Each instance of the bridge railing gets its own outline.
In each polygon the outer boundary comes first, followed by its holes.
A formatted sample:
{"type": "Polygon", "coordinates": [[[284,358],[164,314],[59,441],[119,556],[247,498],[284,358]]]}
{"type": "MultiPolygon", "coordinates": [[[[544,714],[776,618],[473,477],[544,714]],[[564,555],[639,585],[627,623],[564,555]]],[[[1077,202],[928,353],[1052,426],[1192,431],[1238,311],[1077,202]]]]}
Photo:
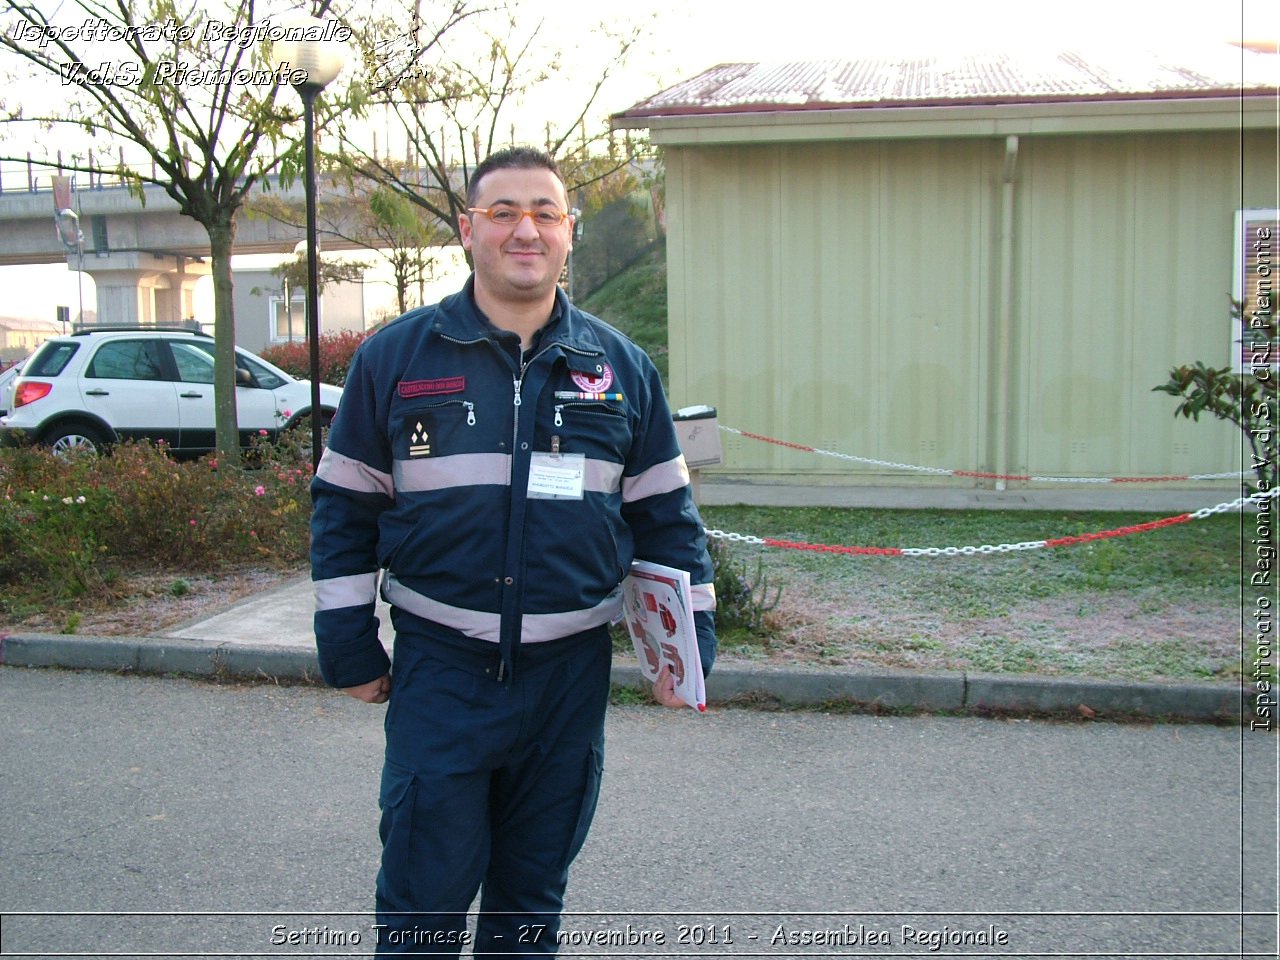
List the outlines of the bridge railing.
{"type": "MultiPolygon", "coordinates": [[[[78,190],[102,190],[124,188],[127,183],[126,178],[115,172],[105,172],[99,169],[87,170],[72,169],[80,165],[78,157],[65,166],[61,151],[53,161],[34,159],[29,152],[26,161],[11,161],[0,163],[0,193],[38,193],[52,191],[54,176],[71,176],[78,190]]],[[[96,156],[90,151],[85,166],[97,168],[109,165],[118,169],[122,168],[155,177],[157,170],[154,163],[125,163],[123,153],[116,162],[108,156],[96,156]]]]}
{"type": "MultiPolygon", "coordinates": [[[[90,152],[86,165],[94,170],[71,169],[80,166],[77,159],[65,167],[60,150],[53,161],[35,159],[28,153],[26,161],[12,161],[0,162],[0,195],[7,194],[52,192],[54,176],[71,176],[75,189],[89,191],[119,189],[128,186],[128,179],[115,171],[122,169],[136,172],[151,178],[159,179],[159,171],[154,161],[126,163],[122,152],[117,160],[90,152]],[[113,168],[109,172],[99,168],[109,165],[113,168]]],[[[425,169],[413,167],[401,167],[396,172],[398,179],[406,185],[415,185],[425,190],[435,188],[435,182],[425,169]]]]}

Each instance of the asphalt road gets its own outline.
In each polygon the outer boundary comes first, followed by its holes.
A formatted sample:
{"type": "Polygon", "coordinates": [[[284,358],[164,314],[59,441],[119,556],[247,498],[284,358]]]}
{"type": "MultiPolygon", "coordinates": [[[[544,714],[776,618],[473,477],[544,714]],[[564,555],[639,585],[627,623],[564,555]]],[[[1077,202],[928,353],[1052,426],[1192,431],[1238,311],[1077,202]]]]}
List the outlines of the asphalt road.
{"type": "MultiPolygon", "coordinates": [[[[706,715],[630,706],[610,711],[605,784],[593,834],[573,870],[561,954],[602,957],[828,956],[1199,957],[1277,955],[1277,737],[1228,727],[1105,724],[713,710],[706,715]]],[[[350,956],[372,951],[371,889],[377,861],[376,798],[383,711],[316,688],[237,685],[5,667],[0,679],[0,956],[350,956]]]]}

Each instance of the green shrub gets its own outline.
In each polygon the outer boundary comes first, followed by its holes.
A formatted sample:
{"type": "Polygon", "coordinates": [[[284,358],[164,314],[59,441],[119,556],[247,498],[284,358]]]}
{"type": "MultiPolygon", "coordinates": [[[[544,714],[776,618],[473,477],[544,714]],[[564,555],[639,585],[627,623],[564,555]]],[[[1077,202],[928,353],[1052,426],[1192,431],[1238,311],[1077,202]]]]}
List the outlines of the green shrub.
{"type": "Polygon", "coordinates": [[[708,548],[715,571],[715,586],[717,602],[716,619],[718,633],[725,634],[736,631],[758,636],[765,631],[765,615],[777,605],[782,591],[781,585],[771,584],[763,571],[762,561],[757,559],[754,571],[737,555],[726,541],[716,538],[708,538],[708,548]]]}
{"type": "Polygon", "coordinates": [[[164,571],[185,575],[216,572],[247,565],[290,566],[304,561],[308,547],[310,461],[287,441],[278,446],[263,443],[254,450],[247,467],[222,465],[215,456],[187,462],[171,459],[162,447],[122,443],[109,456],[55,458],[41,449],[0,450],[0,606],[0,611],[87,596],[110,596],[113,584],[123,573],[164,571]]]}
{"type": "MultiPolygon", "coordinates": [[[[1250,450],[1255,491],[1270,491],[1277,485],[1276,430],[1280,428],[1280,400],[1277,395],[1277,380],[1272,366],[1277,360],[1279,326],[1269,307],[1251,312],[1244,326],[1245,339],[1241,344],[1254,359],[1245,372],[1233,373],[1231,367],[1211,368],[1200,361],[1171,369],[1168,382],[1152,388],[1156,392],[1166,392],[1182,401],[1175,407],[1174,415],[1198,421],[1202,412],[1208,412],[1215,418],[1232,423],[1241,430],[1250,450]]],[[[1232,318],[1240,323],[1245,311],[1245,304],[1232,300],[1232,318]]]]}

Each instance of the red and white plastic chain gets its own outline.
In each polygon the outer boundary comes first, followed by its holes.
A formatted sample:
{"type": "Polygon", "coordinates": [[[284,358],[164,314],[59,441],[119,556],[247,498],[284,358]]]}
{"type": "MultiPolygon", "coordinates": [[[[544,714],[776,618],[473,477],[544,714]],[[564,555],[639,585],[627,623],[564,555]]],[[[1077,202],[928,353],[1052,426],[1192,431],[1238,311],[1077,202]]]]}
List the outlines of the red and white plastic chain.
{"type": "Polygon", "coordinates": [[[718,428],[725,432],[792,449],[856,463],[935,475],[994,480],[1055,483],[1144,483],[1233,479],[1246,475],[1248,471],[1159,476],[1087,478],[1002,474],[931,467],[856,456],[780,440],[762,435],[722,425],[718,428]]]}
{"type": "Polygon", "coordinates": [[[1134,525],[1083,534],[1032,541],[992,545],[909,548],[829,545],[765,538],[710,529],[705,532],[708,536],[729,541],[771,547],[847,555],[914,556],[969,556],[1053,548],[1076,545],[1099,540],[1137,534],[1239,510],[1252,501],[1260,507],[1264,501],[1280,496],[1280,486],[1270,490],[1191,512],[1134,525]]]}

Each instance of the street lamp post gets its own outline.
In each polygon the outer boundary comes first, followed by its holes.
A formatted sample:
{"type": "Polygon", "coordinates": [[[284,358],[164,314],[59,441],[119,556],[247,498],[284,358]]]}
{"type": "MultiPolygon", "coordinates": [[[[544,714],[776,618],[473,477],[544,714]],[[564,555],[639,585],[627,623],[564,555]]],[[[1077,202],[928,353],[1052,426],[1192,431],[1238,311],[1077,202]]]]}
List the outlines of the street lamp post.
{"type": "Polygon", "coordinates": [[[83,285],[84,257],[83,234],[80,228],[80,220],[79,215],[74,209],[66,208],[58,212],[58,221],[59,233],[66,247],[77,250],[77,276],[79,291],[79,313],[78,324],[83,325],[84,321],[84,304],[83,285]]]}
{"type": "MultiPolygon", "coordinates": [[[[318,263],[314,126],[314,104],[319,94],[341,71],[344,60],[341,45],[333,42],[303,39],[275,41],[272,46],[272,59],[278,69],[285,64],[301,73],[301,81],[292,84],[302,100],[304,111],[304,188],[305,192],[307,261],[306,321],[309,344],[311,407],[311,427],[313,474],[318,468],[321,455],[322,435],[320,397],[318,263]]],[[[308,30],[316,36],[323,35],[325,23],[312,17],[300,16],[281,20],[280,26],[308,30]]]]}

